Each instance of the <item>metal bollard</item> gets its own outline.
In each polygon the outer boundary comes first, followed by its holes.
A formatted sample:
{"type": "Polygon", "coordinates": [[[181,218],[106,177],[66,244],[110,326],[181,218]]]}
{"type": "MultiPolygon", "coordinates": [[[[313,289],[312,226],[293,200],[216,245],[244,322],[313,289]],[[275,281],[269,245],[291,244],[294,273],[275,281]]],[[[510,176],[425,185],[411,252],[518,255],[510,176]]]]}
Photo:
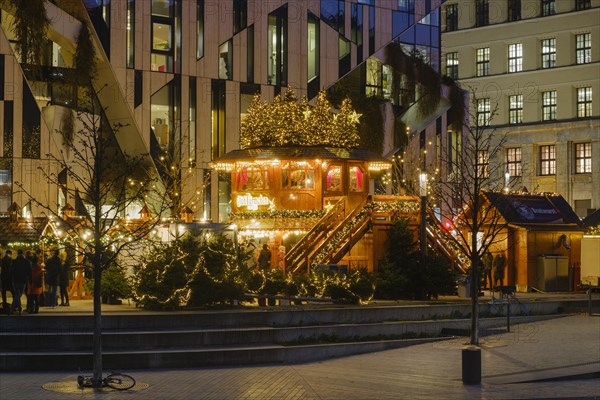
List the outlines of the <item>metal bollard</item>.
{"type": "Polygon", "coordinates": [[[468,385],[475,385],[481,383],[481,351],[480,347],[474,346],[468,346],[462,349],[462,378],[463,384],[468,385]]]}

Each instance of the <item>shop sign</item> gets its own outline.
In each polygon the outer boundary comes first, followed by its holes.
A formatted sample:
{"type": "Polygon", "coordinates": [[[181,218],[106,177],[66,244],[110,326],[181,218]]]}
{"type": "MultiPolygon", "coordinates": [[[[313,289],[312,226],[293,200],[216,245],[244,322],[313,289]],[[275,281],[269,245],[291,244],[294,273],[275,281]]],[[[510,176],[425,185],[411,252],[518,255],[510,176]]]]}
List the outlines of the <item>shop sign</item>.
{"type": "Polygon", "coordinates": [[[245,207],[249,210],[258,210],[258,206],[270,206],[271,200],[267,197],[262,195],[256,196],[251,195],[253,194],[247,193],[248,194],[237,195],[236,200],[237,207],[245,207]]]}

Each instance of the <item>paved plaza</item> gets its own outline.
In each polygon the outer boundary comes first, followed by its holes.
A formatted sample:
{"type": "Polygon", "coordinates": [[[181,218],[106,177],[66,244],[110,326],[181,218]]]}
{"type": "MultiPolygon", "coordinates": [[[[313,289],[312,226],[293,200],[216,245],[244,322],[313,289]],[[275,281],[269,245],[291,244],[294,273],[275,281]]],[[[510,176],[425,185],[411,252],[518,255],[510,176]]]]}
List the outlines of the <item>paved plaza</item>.
{"type": "Polygon", "coordinates": [[[0,400],[69,399],[305,399],[357,400],[380,399],[524,399],[575,398],[600,399],[600,317],[581,314],[514,326],[512,332],[482,338],[482,364],[483,376],[481,385],[463,386],[461,379],[461,350],[467,339],[463,338],[368,354],[304,364],[191,369],[187,370],[154,370],[122,371],[132,375],[140,382],[150,385],[147,389],[135,391],[102,393],[81,392],[73,394],[59,393],[43,389],[42,385],[52,382],[74,382],[77,375],[77,371],[59,372],[28,372],[4,373],[0,375],[0,400]],[[564,379],[568,375],[576,379],[564,379]]]}

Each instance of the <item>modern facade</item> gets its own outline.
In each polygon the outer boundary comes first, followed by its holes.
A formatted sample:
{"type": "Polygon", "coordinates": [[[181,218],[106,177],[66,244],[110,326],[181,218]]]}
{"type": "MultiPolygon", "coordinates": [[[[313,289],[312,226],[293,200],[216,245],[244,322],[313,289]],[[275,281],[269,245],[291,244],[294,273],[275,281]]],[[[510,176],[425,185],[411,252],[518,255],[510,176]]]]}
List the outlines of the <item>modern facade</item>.
{"type": "Polygon", "coordinates": [[[489,118],[489,125],[498,141],[505,137],[500,158],[488,161],[504,167],[498,169],[505,174],[513,187],[524,188],[531,192],[548,192],[561,194],[581,218],[600,206],[600,83],[600,0],[453,0],[445,3],[442,8],[443,73],[460,83],[463,88],[473,90],[476,98],[476,112],[481,121],[489,118]]]}
{"type": "MultiPolygon", "coordinates": [[[[42,1],[50,21],[42,65],[49,73],[42,79],[33,79],[15,51],[14,3],[1,0],[0,67],[0,210],[5,210],[15,201],[25,214],[41,212],[14,183],[19,182],[36,197],[57,210],[72,201],[59,188],[44,181],[37,169],[57,169],[48,154],[59,154],[64,147],[56,132],[65,129],[65,122],[79,100],[77,92],[67,92],[54,77],[71,71],[80,24],[89,25],[96,51],[97,71],[91,81],[109,124],[119,123],[121,127],[117,142],[123,152],[148,155],[156,169],[162,154],[178,154],[182,168],[193,172],[183,188],[181,196],[194,212],[196,219],[224,220],[229,210],[230,188],[227,176],[209,169],[209,162],[239,147],[240,124],[255,93],[269,101],[289,86],[312,101],[320,90],[332,87],[343,77],[361,66],[363,89],[384,97],[387,83],[381,52],[394,38],[400,38],[407,51],[418,52],[438,70],[440,58],[439,0],[400,0],[396,1],[356,0],[287,1],[239,0],[106,0],[76,1],[42,1]]],[[[444,116],[441,110],[429,120],[417,123],[419,131],[440,135],[444,116]]]]}

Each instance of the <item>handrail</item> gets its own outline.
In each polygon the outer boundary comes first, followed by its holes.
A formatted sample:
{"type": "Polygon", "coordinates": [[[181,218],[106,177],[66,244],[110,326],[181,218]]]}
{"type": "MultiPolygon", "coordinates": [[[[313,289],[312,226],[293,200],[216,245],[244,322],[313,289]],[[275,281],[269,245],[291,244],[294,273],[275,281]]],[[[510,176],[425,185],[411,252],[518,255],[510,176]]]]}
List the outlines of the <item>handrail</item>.
{"type": "Polygon", "coordinates": [[[357,224],[348,231],[348,234],[341,238],[340,239],[341,246],[336,246],[333,252],[329,253],[325,260],[328,263],[338,263],[343,257],[360,239],[369,228],[371,217],[370,213],[365,213],[361,220],[357,221],[357,224]]]}
{"type": "Polygon", "coordinates": [[[290,265],[292,272],[296,272],[305,266],[308,266],[308,255],[311,253],[310,248],[320,243],[322,239],[334,225],[338,226],[343,219],[343,214],[345,213],[346,197],[341,197],[330,209],[300,241],[294,245],[286,255],[285,261],[286,265],[290,265]]]}
{"type": "Polygon", "coordinates": [[[463,272],[465,272],[467,267],[461,258],[459,253],[463,253],[464,258],[466,256],[461,250],[455,238],[450,234],[447,231],[442,225],[435,215],[427,208],[427,212],[430,221],[433,221],[433,224],[427,221],[426,225],[428,233],[433,245],[437,244],[439,249],[441,249],[450,260],[454,262],[459,269],[463,272]]]}

